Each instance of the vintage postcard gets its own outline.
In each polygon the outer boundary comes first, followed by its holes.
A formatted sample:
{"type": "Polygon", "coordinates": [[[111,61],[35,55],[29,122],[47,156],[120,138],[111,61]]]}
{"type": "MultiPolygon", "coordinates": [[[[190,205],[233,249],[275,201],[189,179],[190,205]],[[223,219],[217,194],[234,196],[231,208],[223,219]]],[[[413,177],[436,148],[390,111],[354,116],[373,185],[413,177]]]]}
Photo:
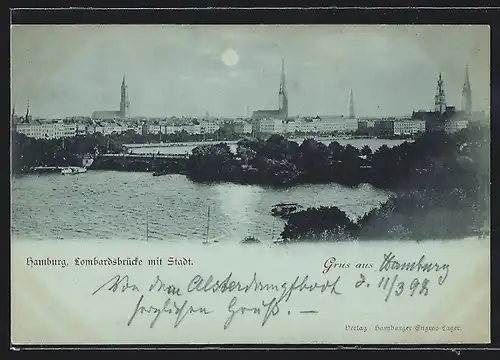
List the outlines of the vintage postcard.
{"type": "Polygon", "coordinates": [[[12,343],[20,345],[99,344],[487,344],[490,340],[490,35],[489,26],[319,25],[94,25],[76,26],[20,25],[11,27],[11,134],[12,138],[11,271],[12,343]]]}

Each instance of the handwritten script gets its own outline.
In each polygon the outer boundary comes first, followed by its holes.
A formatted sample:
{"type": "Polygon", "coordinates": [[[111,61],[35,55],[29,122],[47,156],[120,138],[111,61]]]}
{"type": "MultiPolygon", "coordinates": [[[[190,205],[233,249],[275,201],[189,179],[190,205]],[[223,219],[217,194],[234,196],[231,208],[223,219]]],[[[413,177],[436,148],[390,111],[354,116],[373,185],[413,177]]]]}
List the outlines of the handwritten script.
{"type": "Polygon", "coordinates": [[[450,265],[427,261],[423,255],[418,261],[399,261],[393,253],[385,253],[379,267],[366,273],[344,274],[339,271],[322,276],[322,281],[313,280],[310,275],[296,276],[279,283],[265,282],[262,276],[255,272],[245,281],[237,279],[231,271],[226,277],[217,278],[212,275],[204,276],[198,274],[191,278],[187,284],[181,285],[169,281],[158,275],[145,286],[131,280],[129,275],[116,274],[92,291],[92,296],[104,296],[104,293],[121,294],[138,296],[127,316],[127,326],[131,326],[138,321],[145,321],[153,329],[162,317],[171,317],[175,329],[189,319],[204,318],[217,313],[219,317],[223,317],[223,327],[226,331],[239,318],[246,316],[256,317],[261,326],[265,326],[273,317],[301,314],[315,315],[320,312],[311,305],[320,296],[330,296],[334,307],[333,298],[346,295],[368,296],[368,291],[382,292],[382,298],[386,302],[393,297],[401,297],[404,293],[411,297],[416,296],[427,297],[434,286],[442,287],[449,275],[450,265]],[[295,294],[308,294],[307,300],[300,300],[301,308],[292,309],[290,303],[295,294]]]}

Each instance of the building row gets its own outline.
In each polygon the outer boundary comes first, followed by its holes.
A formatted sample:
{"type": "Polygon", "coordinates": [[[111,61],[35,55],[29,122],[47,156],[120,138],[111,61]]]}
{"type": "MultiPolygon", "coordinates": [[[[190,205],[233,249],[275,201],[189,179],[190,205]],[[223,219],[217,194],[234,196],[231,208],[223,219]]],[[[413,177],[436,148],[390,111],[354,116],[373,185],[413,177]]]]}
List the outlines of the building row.
{"type": "MultiPolygon", "coordinates": [[[[235,133],[242,134],[316,134],[320,135],[339,134],[353,134],[382,137],[403,136],[410,136],[439,129],[449,133],[455,132],[467,127],[470,122],[458,115],[444,121],[431,116],[432,112],[414,112],[412,116],[405,117],[375,118],[362,118],[354,119],[341,116],[320,116],[304,118],[291,118],[287,119],[275,118],[269,118],[247,121],[243,120],[237,121],[232,124],[235,133]]],[[[24,122],[14,125],[17,132],[33,138],[42,139],[54,139],[99,133],[104,135],[119,134],[130,132],[140,135],[155,134],[173,134],[183,132],[193,135],[212,134],[219,130],[221,126],[219,123],[207,121],[180,125],[153,124],[115,121],[84,123],[68,123],[61,120],[50,122],[43,122],[39,120],[33,120],[28,123],[24,122]]]]}
{"type": "MultiPolygon", "coordinates": [[[[437,128],[431,127],[429,122],[415,118],[409,117],[410,118],[390,119],[376,119],[378,120],[368,119],[358,120],[358,129],[357,133],[361,135],[384,137],[397,137],[412,136],[421,133],[435,131],[437,128]]],[[[470,121],[466,120],[452,120],[441,123],[441,129],[447,133],[453,133],[468,127],[470,121]]]]}
{"type": "Polygon", "coordinates": [[[255,121],[247,126],[245,133],[256,132],[266,134],[310,133],[321,134],[343,133],[356,132],[358,128],[358,123],[356,119],[346,118],[342,116],[315,116],[317,117],[295,118],[282,119],[280,118],[266,118],[255,121]]]}
{"type": "Polygon", "coordinates": [[[186,132],[190,134],[211,134],[215,132],[220,128],[219,124],[212,122],[202,122],[197,124],[177,125],[149,124],[141,124],[129,122],[118,122],[114,121],[106,122],[95,122],[90,124],[82,123],[66,123],[62,120],[49,122],[43,122],[38,120],[34,120],[27,123],[25,122],[14,125],[17,133],[23,134],[29,137],[40,139],[54,139],[99,133],[104,135],[119,134],[127,132],[133,132],[139,135],[156,134],[173,134],[182,132],[186,132]]]}
{"type": "Polygon", "coordinates": [[[247,133],[252,132],[252,130],[267,134],[277,134],[306,133],[323,135],[334,134],[356,134],[360,135],[388,137],[395,136],[409,136],[425,132],[426,130],[426,121],[415,119],[411,117],[389,118],[360,118],[356,119],[340,117],[325,117],[317,116],[313,118],[281,120],[283,119],[263,119],[259,121],[252,126],[247,126],[247,133]]]}

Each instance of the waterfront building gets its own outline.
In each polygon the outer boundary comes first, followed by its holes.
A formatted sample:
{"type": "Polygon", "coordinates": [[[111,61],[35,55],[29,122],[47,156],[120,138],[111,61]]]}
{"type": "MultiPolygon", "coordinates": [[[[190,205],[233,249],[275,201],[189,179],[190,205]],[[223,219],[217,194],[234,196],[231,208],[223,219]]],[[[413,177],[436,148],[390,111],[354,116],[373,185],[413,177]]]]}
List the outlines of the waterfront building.
{"type": "Polygon", "coordinates": [[[356,131],[358,127],[358,121],[354,118],[347,118],[342,115],[317,115],[316,117],[310,118],[305,118],[300,121],[297,128],[298,131],[306,133],[318,133],[323,134],[344,133],[348,133],[356,131]]]}
{"type": "Polygon", "coordinates": [[[122,81],[120,95],[120,103],[118,111],[114,110],[94,111],[92,114],[91,118],[97,120],[103,120],[124,119],[129,116],[129,111],[130,103],[128,99],[128,88],[125,81],[125,76],[124,74],[122,81]]]}
{"type": "Polygon", "coordinates": [[[299,125],[297,130],[300,132],[305,133],[317,133],[321,132],[321,126],[319,117],[311,118],[313,117],[306,117],[300,119],[299,125]]]}
{"type": "Polygon", "coordinates": [[[442,75],[439,74],[436,93],[434,97],[435,106],[434,111],[414,111],[411,119],[424,121],[426,125],[426,132],[443,131],[450,133],[455,132],[468,127],[470,121],[472,116],[472,95],[469,77],[468,66],[466,66],[465,75],[465,80],[462,92],[462,109],[458,111],[456,110],[455,106],[450,106],[446,104],[444,85],[442,75]]]}
{"type": "Polygon", "coordinates": [[[63,122],[62,127],[63,135],[59,137],[73,137],[77,135],[77,125],[73,123],[74,124],[64,124],[63,122]]]}
{"type": "Polygon", "coordinates": [[[159,134],[161,132],[163,133],[162,129],[163,130],[161,125],[157,125],[152,124],[148,125],[147,126],[147,130],[148,134],[159,134]]]}
{"type": "Polygon", "coordinates": [[[219,130],[220,129],[220,125],[217,122],[213,121],[204,121],[200,122],[200,133],[210,134],[215,132],[219,130]]]}
{"type": "Polygon", "coordinates": [[[345,118],[344,116],[320,116],[318,115],[314,117],[290,118],[285,120],[277,118],[268,118],[259,120],[257,131],[264,133],[279,133],[288,134],[298,132],[302,133],[319,134],[347,133],[356,131],[358,127],[358,123],[356,119],[345,118]]]}
{"type": "Polygon", "coordinates": [[[395,121],[394,119],[379,119],[374,121],[374,133],[376,136],[383,137],[391,137],[394,135],[395,121]]]}
{"type": "Polygon", "coordinates": [[[189,134],[197,135],[202,134],[202,125],[200,124],[193,124],[191,127],[191,133],[189,134]]]}
{"type": "Polygon", "coordinates": [[[133,131],[138,135],[142,135],[143,131],[143,126],[141,125],[133,125],[128,129],[133,131]]]}
{"type": "Polygon", "coordinates": [[[264,119],[259,120],[259,131],[260,133],[273,134],[282,134],[283,132],[283,120],[278,118],[268,118],[264,119]]]}
{"type": "Polygon", "coordinates": [[[127,125],[116,122],[96,122],[94,126],[93,133],[100,133],[104,135],[110,135],[114,133],[116,134],[120,134],[127,131],[129,129],[127,125]]]}
{"type": "Polygon", "coordinates": [[[374,129],[375,119],[373,118],[358,118],[357,123],[357,132],[361,135],[374,135],[374,129]]]}
{"type": "Polygon", "coordinates": [[[93,124],[89,125],[87,125],[85,130],[86,132],[86,134],[91,135],[95,133],[95,125],[93,124]]]}
{"type": "Polygon", "coordinates": [[[168,125],[166,126],[165,127],[165,134],[174,134],[176,131],[176,126],[172,125],[168,125]]]}
{"type": "Polygon", "coordinates": [[[172,134],[179,133],[184,131],[191,135],[202,134],[211,134],[219,130],[220,126],[216,122],[208,121],[203,121],[199,123],[195,122],[190,122],[182,124],[169,124],[164,121],[162,123],[152,124],[145,124],[144,127],[145,127],[144,134],[172,134]]]}
{"type": "Polygon", "coordinates": [[[83,136],[87,134],[87,129],[88,125],[84,123],[75,123],[76,129],[75,131],[77,136],[83,136]]]}
{"type": "Polygon", "coordinates": [[[284,121],[283,122],[283,133],[290,133],[292,134],[298,131],[300,131],[301,126],[300,128],[301,123],[299,119],[288,119],[284,121]]]}
{"type": "Polygon", "coordinates": [[[37,123],[33,124],[34,123],[27,123],[23,122],[15,125],[16,127],[16,132],[20,134],[22,134],[28,137],[37,138],[35,139],[48,138],[53,138],[53,133],[51,128],[49,132],[42,128],[41,124],[37,123]]]}
{"type": "Polygon", "coordinates": [[[345,128],[344,118],[337,116],[316,116],[313,120],[313,124],[316,123],[316,127],[315,125],[314,128],[318,133],[323,133],[344,132],[345,128]]]}
{"type": "Polygon", "coordinates": [[[93,131],[94,133],[98,133],[105,134],[105,125],[99,122],[94,125],[94,129],[93,131]]]}
{"type": "Polygon", "coordinates": [[[322,132],[327,133],[339,132],[342,133],[348,133],[356,131],[358,127],[357,119],[353,117],[349,117],[347,118],[341,115],[342,116],[319,116],[321,123],[322,132]]]}
{"type": "Polygon", "coordinates": [[[58,120],[50,122],[43,122],[39,120],[33,120],[28,123],[24,122],[16,125],[16,132],[24,135],[30,137],[37,139],[55,139],[67,137],[71,137],[75,136],[77,132],[77,128],[75,124],[64,124],[63,120],[58,120]]]}
{"type": "Polygon", "coordinates": [[[279,108],[276,110],[260,110],[254,111],[252,115],[252,119],[258,120],[272,118],[280,119],[284,120],[288,118],[288,96],[286,88],[286,81],[284,65],[284,59],[282,59],[282,67],[280,85],[278,94],[278,98],[279,108]]]}
{"type": "Polygon", "coordinates": [[[345,128],[344,131],[348,133],[352,133],[356,131],[358,127],[358,122],[356,118],[350,118],[344,120],[344,124],[345,128]]]}
{"type": "MultiPolygon", "coordinates": [[[[176,126],[176,132],[186,132],[189,134],[194,134],[195,132],[195,126],[197,125],[191,124],[186,124],[182,125],[176,126]]],[[[199,126],[200,131],[201,133],[201,126],[199,126]]]]}
{"type": "Polygon", "coordinates": [[[419,120],[413,120],[410,118],[406,119],[402,119],[394,120],[394,131],[393,135],[399,136],[412,135],[425,132],[425,121],[419,120]]]}
{"type": "Polygon", "coordinates": [[[235,124],[234,129],[235,132],[239,134],[248,134],[252,133],[252,126],[250,123],[246,122],[242,122],[235,124]]]}
{"type": "Polygon", "coordinates": [[[444,131],[447,133],[453,133],[459,131],[468,127],[469,125],[469,121],[465,119],[455,119],[457,120],[446,121],[444,125],[444,131]]]}
{"type": "Polygon", "coordinates": [[[453,132],[458,131],[464,128],[468,127],[469,123],[468,116],[461,111],[457,111],[454,106],[449,106],[445,112],[446,113],[441,114],[434,112],[428,112],[422,111],[414,112],[412,118],[419,120],[423,120],[425,123],[426,132],[442,131],[449,132],[453,132]]]}

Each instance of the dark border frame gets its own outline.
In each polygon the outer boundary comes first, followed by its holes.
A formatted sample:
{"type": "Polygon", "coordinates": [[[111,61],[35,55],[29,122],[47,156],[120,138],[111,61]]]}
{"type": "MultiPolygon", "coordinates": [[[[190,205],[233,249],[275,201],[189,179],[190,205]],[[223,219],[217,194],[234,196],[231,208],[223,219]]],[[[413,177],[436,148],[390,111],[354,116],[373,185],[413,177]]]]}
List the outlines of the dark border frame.
{"type": "MultiPolygon", "coordinates": [[[[495,166],[495,141],[500,113],[500,104],[495,101],[500,96],[500,60],[498,60],[500,47],[500,9],[474,8],[463,9],[457,8],[444,9],[418,8],[339,8],[332,7],[319,9],[309,8],[268,9],[250,8],[158,9],[116,9],[112,10],[96,9],[57,9],[45,10],[32,8],[11,10],[11,24],[337,24],[489,24],[491,31],[491,163],[495,166]]],[[[89,350],[93,349],[112,350],[120,349],[124,350],[193,349],[218,349],[235,350],[240,349],[259,350],[279,350],[292,349],[296,351],[308,349],[363,350],[383,349],[390,350],[415,350],[425,348],[425,350],[452,350],[459,353],[468,350],[500,347],[500,288],[499,279],[500,245],[494,240],[497,236],[496,220],[498,212],[492,205],[491,214],[492,223],[491,242],[491,344],[487,346],[481,345],[433,345],[405,346],[381,345],[377,346],[349,345],[302,345],[288,346],[272,344],[254,345],[186,345],[182,347],[177,345],[154,346],[150,345],[137,345],[73,346],[69,345],[51,346],[25,346],[11,344],[10,335],[8,341],[12,349],[26,350],[31,349],[76,349],[89,350]]],[[[3,253],[10,255],[10,231],[9,234],[9,249],[3,253]]],[[[492,196],[495,197],[497,189],[492,186],[492,196]]],[[[10,275],[7,283],[9,287],[7,291],[10,294],[10,275]]],[[[491,182],[495,179],[495,170],[491,175],[491,182]]],[[[9,112],[6,116],[10,117],[10,103],[7,108],[9,112]]],[[[10,264],[10,256],[4,264],[10,264]]],[[[5,273],[10,274],[10,267],[5,273]]],[[[8,92],[10,94],[10,80],[8,92]]]]}

